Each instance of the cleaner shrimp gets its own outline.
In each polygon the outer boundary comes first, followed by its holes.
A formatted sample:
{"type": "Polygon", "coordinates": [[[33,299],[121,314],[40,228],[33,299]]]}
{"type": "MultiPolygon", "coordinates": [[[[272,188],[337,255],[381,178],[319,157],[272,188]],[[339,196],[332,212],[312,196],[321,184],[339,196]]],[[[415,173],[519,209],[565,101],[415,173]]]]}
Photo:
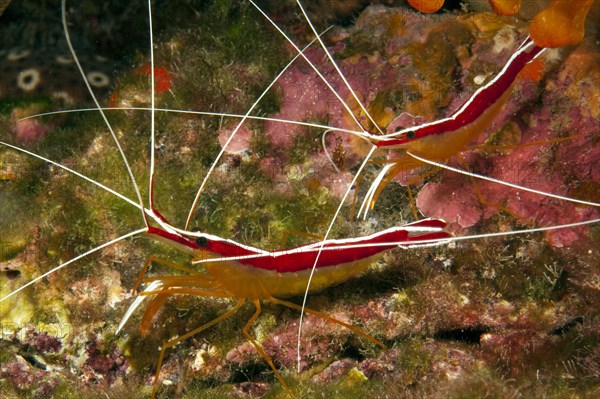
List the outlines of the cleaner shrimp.
{"type": "MultiPolygon", "coordinates": [[[[564,344],[556,336],[575,333],[588,338],[591,329],[589,315],[580,315],[585,298],[567,306],[561,296],[578,285],[597,293],[598,287],[573,272],[579,264],[593,278],[597,272],[592,266],[597,254],[583,233],[576,236],[590,250],[577,258],[551,248],[539,238],[501,242],[487,253],[474,246],[467,249],[402,251],[385,256],[388,266],[365,278],[377,288],[364,287],[359,281],[327,291],[331,299],[315,296],[343,320],[357,314],[364,337],[381,337],[389,348],[381,356],[373,355],[374,349],[355,342],[346,330],[312,321],[305,327],[313,337],[303,360],[303,369],[321,364],[321,370],[304,373],[303,380],[314,375],[312,383],[343,379],[325,390],[331,394],[364,392],[384,396],[387,389],[372,383],[382,377],[382,368],[405,381],[400,389],[422,382],[428,372],[439,382],[451,371],[463,378],[476,367],[477,349],[469,346],[476,341],[484,347],[484,355],[501,364],[509,374],[530,371],[519,368],[503,346],[548,344],[559,350],[564,344]],[[546,301],[561,303],[564,308],[543,316],[538,315],[546,301]],[[355,292],[346,307],[338,303],[353,287],[355,292]],[[441,267],[442,271],[426,271],[422,259],[441,267]],[[342,360],[325,366],[343,351],[342,360]],[[369,297],[379,290],[387,293],[375,299],[369,297]],[[517,293],[521,288],[529,291],[523,298],[517,293]],[[491,312],[478,318],[476,312],[491,312]],[[534,338],[522,337],[532,331],[534,338]],[[513,321],[521,313],[519,324],[513,321]]],[[[81,183],[55,163],[52,167],[8,150],[3,156],[24,170],[19,173],[6,169],[7,183],[15,185],[28,200],[40,203],[45,217],[27,213],[35,223],[24,223],[18,211],[6,216],[22,237],[39,224],[34,240],[4,240],[18,244],[8,249],[6,268],[18,263],[60,263],[104,242],[102,250],[51,276],[47,286],[37,285],[32,297],[19,299],[7,309],[2,301],[3,345],[15,356],[2,366],[3,384],[23,394],[31,388],[17,385],[17,377],[36,375],[46,378],[34,389],[75,389],[71,382],[53,380],[52,374],[66,375],[48,342],[80,349],[69,356],[79,365],[78,377],[106,389],[117,381],[132,381],[125,371],[128,367],[153,376],[157,350],[164,342],[179,334],[173,346],[193,331],[226,311],[229,301],[203,300],[200,305],[184,294],[167,303],[159,291],[171,283],[173,295],[188,273],[198,273],[180,253],[136,239],[134,249],[124,241],[114,242],[118,231],[139,233],[140,214],[109,192],[81,183]],[[142,298],[158,294],[147,306],[141,327],[151,333],[141,340],[137,323],[130,321],[116,338],[114,324],[104,323],[106,319],[124,320],[135,314],[135,304],[123,319],[125,291],[136,285],[140,266],[149,253],[156,254],[160,269],[147,279],[142,298]],[[23,325],[34,309],[45,309],[36,325],[23,325]],[[56,328],[77,322],[76,332],[56,328]],[[55,194],[65,205],[46,200],[55,194]],[[184,274],[165,278],[165,270],[184,274]],[[151,317],[164,306],[158,322],[151,317]],[[64,301],[46,299],[64,295],[64,301]],[[38,197],[41,188],[47,197],[38,197]]],[[[192,215],[192,225],[212,234],[188,232],[191,245],[209,245],[215,237],[231,237],[248,245],[274,249],[284,230],[299,230],[323,236],[366,236],[377,229],[361,224],[364,234],[343,219],[325,234],[339,199],[330,195],[340,179],[345,182],[340,198],[358,170],[349,154],[357,144],[329,133],[326,141],[336,165],[323,174],[311,171],[329,165],[326,157],[316,148],[313,131],[297,133],[295,125],[283,125],[293,138],[256,133],[261,122],[245,123],[228,145],[236,145],[238,153],[227,153],[200,197],[200,210],[192,215]],[[287,149],[290,159],[276,152],[277,147],[287,149]],[[252,131],[254,136],[238,139],[252,131]]],[[[138,131],[154,130],[146,112],[106,113],[120,121],[116,131],[137,179],[153,191],[160,214],[150,205],[144,214],[162,230],[152,231],[159,239],[176,242],[177,231],[170,231],[166,219],[180,226],[186,225],[187,205],[182,197],[191,199],[219,149],[210,135],[219,128],[225,143],[235,125],[221,115],[198,122],[189,118],[157,113],[156,172],[148,171],[147,136],[138,131]],[[206,145],[204,152],[192,147],[206,145]]],[[[161,385],[178,380],[176,387],[162,389],[191,396],[229,394],[218,382],[244,379],[234,370],[222,369],[223,350],[238,338],[240,328],[248,332],[250,313],[194,336],[191,348],[171,348],[161,369],[161,385]],[[196,386],[184,387],[187,375],[195,376],[196,386]]],[[[76,122],[83,137],[70,136],[80,156],[49,141],[34,152],[57,160],[134,199],[131,180],[123,174],[122,165],[101,123],[86,115],[76,122]]],[[[252,87],[252,77],[227,87],[232,76],[244,77],[255,67],[280,70],[284,65],[253,64],[248,69],[241,66],[258,48],[249,48],[220,70],[224,77],[208,76],[208,81],[222,85],[216,93],[234,104],[231,111],[244,114],[271,78],[252,87]]],[[[293,321],[272,333],[273,321],[267,320],[252,330],[276,364],[293,367],[293,321]]],[[[259,393],[263,387],[255,367],[263,361],[242,345],[226,354],[233,368],[252,375],[239,389],[259,393]]],[[[116,106],[148,108],[155,97],[134,75],[116,88],[116,106]]],[[[163,63],[183,76],[190,73],[173,54],[192,39],[184,35],[166,39],[159,55],[171,58],[163,63]]],[[[410,213],[385,197],[385,189],[371,215],[382,224],[399,225],[398,219],[384,213],[410,213]]],[[[269,27],[250,6],[232,28],[267,35],[269,27]],[[248,15],[262,22],[249,24],[248,15]]],[[[585,343],[559,359],[578,376],[588,358],[580,354],[595,347],[585,343]]],[[[171,107],[181,107],[175,87],[155,96],[171,107]]],[[[198,59],[215,69],[215,57],[209,45],[198,59]]],[[[16,285],[40,272],[31,265],[22,268],[16,285]]],[[[297,386],[292,385],[293,394],[314,396],[316,388],[297,386]]],[[[304,74],[310,91],[313,77],[303,65],[289,74],[304,74]]],[[[339,128],[334,117],[316,114],[311,117],[339,128]]],[[[216,47],[232,38],[225,33],[210,43],[216,47]]],[[[278,95],[285,98],[292,83],[283,81],[278,95]]],[[[206,109],[211,100],[196,100],[194,108],[206,109]]],[[[505,217],[485,227],[510,225],[505,217]]],[[[30,205],[10,203],[23,213],[30,205]]],[[[542,377],[550,378],[554,369],[547,366],[542,377]]],[[[535,365],[541,351],[530,350],[535,365]]],[[[9,281],[2,294],[16,289],[9,281]]],[[[275,114],[270,104],[261,113],[275,114]]],[[[424,221],[426,227],[437,228],[441,225],[424,221]]],[[[310,241],[294,238],[297,246],[310,241]]],[[[554,141],[551,146],[562,146],[566,141],[554,141]]],[[[201,276],[201,284],[208,284],[207,276],[201,276]]],[[[303,104],[298,91],[297,108],[303,104]]],[[[516,384],[502,389],[521,389],[516,384]]],[[[501,376],[492,383],[505,383],[501,376]]],[[[272,96],[270,102],[285,102],[272,96]]],[[[210,298],[218,293],[202,292],[210,298]]],[[[181,87],[183,97],[191,94],[181,87]]],[[[292,313],[282,315],[295,321],[292,313]]],[[[131,393],[138,388],[121,388],[131,393]]]]}

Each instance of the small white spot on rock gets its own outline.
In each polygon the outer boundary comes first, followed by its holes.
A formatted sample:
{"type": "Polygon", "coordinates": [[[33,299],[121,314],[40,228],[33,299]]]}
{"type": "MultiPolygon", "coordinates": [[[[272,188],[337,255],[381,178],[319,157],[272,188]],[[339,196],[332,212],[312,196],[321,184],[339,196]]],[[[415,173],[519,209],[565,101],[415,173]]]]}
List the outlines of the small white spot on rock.
{"type": "Polygon", "coordinates": [[[10,61],[17,61],[24,58],[28,57],[31,53],[31,51],[30,50],[22,49],[14,49],[16,50],[12,50],[8,53],[7,58],[10,61]]]}
{"type": "Polygon", "coordinates": [[[514,26],[508,25],[501,29],[500,29],[494,37],[494,43],[493,52],[496,54],[502,53],[501,52],[506,49],[512,49],[517,45],[516,36],[516,32],[514,26]]]}
{"type": "Polygon", "coordinates": [[[73,58],[69,56],[65,55],[59,55],[56,57],[56,61],[60,64],[66,65],[71,64],[74,62],[73,58]]]}
{"type": "Polygon", "coordinates": [[[20,72],[17,78],[17,84],[20,89],[24,91],[31,91],[35,89],[41,81],[41,77],[39,71],[33,68],[31,68],[20,72]]]}
{"type": "Polygon", "coordinates": [[[71,105],[75,102],[73,97],[68,93],[64,91],[56,91],[51,94],[51,97],[57,100],[62,100],[66,104],[71,105]]]}
{"type": "Polygon", "coordinates": [[[476,85],[482,85],[485,81],[487,77],[486,75],[477,75],[473,80],[476,85]]]}
{"type": "Polygon", "coordinates": [[[86,76],[90,85],[91,85],[98,88],[102,88],[108,86],[110,82],[110,78],[105,74],[101,72],[97,71],[92,71],[94,72],[89,72],[86,76]]]}

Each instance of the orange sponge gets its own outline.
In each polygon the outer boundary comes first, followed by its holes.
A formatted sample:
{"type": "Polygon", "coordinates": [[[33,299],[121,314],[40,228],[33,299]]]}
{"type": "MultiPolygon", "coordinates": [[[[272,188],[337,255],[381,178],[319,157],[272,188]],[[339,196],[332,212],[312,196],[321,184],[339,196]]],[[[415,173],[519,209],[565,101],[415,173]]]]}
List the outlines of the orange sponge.
{"type": "Polygon", "coordinates": [[[444,0],[408,0],[408,3],[414,8],[421,12],[426,13],[434,13],[438,11],[444,4],[444,0]]]}
{"type": "Polygon", "coordinates": [[[578,0],[576,3],[571,0],[553,0],[550,7],[536,15],[530,25],[529,31],[531,37],[537,46],[551,48],[555,48],[579,43],[583,39],[584,33],[584,24],[585,18],[594,2],[594,0],[578,0]]]}
{"type": "Polygon", "coordinates": [[[520,10],[521,0],[488,0],[494,12],[499,15],[510,16],[514,15],[520,10]]]}

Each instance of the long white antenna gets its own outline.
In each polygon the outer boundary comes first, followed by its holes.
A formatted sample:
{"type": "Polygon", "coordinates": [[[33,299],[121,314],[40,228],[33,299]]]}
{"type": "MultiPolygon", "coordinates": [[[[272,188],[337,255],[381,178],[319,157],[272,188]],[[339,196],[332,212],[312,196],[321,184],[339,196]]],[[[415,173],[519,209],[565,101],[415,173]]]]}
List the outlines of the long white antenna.
{"type": "Polygon", "coordinates": [[[148,0],[149,35],[150,47],[150,66],[151,71],[150,75],[151,83],[151,129],[150,152],[150,162],[149,193],[148,191],[149,199],[149,204],[151,209],[154,210],[153,192],[154,184],[155,162],[155,81],[154,58],[153,24],[151,0],[148,0]]]}
{"type": "Polygon", "coordinates": [[[147,217],[144,211],[144,203],[137,184],[133,175],[133,173],[118,139],[113,129],[101,107],[89,83],[85,73],[81,65],[71,41],[66,18],[66,0],[62,0],[61,4],[62,20],[63,28],[68,47],[89,92],[111,135],[115,143],[124,163],[136,193],[142,212],[144,222],[148,227],[148,222],[147,217]]]}
{"type": "Polygon", "coordinates": [[[104,185],[101,183],[72,169],[57,162],[51,160],[47,158],[24,149],[2,141],[0,141],[0,145],[2,145],[13,149],[39,159],[58,167],[95,185],[112,194],[118,197],[139,209],[142,209],[140,204],[134,201],[113,189],[104,185]]]}
{"type": "Polygon", "coordinates": [[[449,170],[461,174],[479,179],[484,180],[521,190],[553,198],[565,201],[592,206],[599,207],[600,203],[576,199],[530,188],[507,182],[501,180],[471,172],[453,167],[418,156],[406,150],[407,154],[416,159],[427,164],[449,170]]]}
{"type": "Polygon", "coordinates": [[[340,202],[338,207],[332,218],[327,230],[322,240],[309,276],[305,292],[302,303],[302,310],[300,316],[298,331],[297,348],[297,366],[298,372],[300,372],[301,362],[301,335],[303,323],[304,312],[312,280],[321,254],[327,239],[340,212],[350,192],[355,185],[358,178],[369,161],[374,152],[377,150],[377,146],[373,146],[367,155],[357,171],[352,181],[348,186],[344,195],[340,202]]]}
{"type": "Polygon", "coordinates": [[[356,93],[353,89],[338,65],[333,58],[330,52],[325,45],[321,39],[317,34],[317,32],[312,22],[308,16],[303,6],[299,0],[296,1],[301,10],[303,14],[305,19],[309,25],[311,29],[317,37],[317,39],[328,58],[334,67],[338,75],[342,80],[357,103],[361,109],[365,114],[369,120],[382,136],[384,133],[376,122],[358,97],[356,93]]]}
{"type": "MultiPolygon", "coordinates": [[[[354,130],[330,126],[316,123],[261,116],[245,115],[217,112],[186,110],[182,110],[166,108],[154,108],[154,111],[159,112],[175,113],[195,115],[212,116],[217,116],[231,118],[267,121],[308,127],[351,134],[367,140],[373,136],[363,131],[354,130]]],[[[20,121],[45,116],[84,112],[96,111],[99,109],[95,108],[84,108],[54,111],[35,114],[18,119],[20,121]]],[[[102,107],[102,111],[110,111],[123,110],[128,111],[132,110],[137,111],[151,111],[151,108],[145,107],[102,107]]]]}
{"type": "Polygon", "coordinates": [[[192,217],[202,193],[207,183],[210,176],[233,139],[245,121],[249,118],[250,114],[271,88],[295,61],[300,55],[303,55],[303,51],[312,45],[316,39],[314,39],[287,64],[271,82],[251,106],[246,113],[238,123],[226,142],[222,147],[221,150],[213,162],[205,176],[197,192],[189,212],[184,229],[184,230],[188,230],[192,217]]]}
{"type": "Polygon", "coordinates": [[[358,127],[364,129],[362,125],[356,117],[351,109],[327,80],[318,69],[310,60],[281,28],[252,0],[249,0],[252,5],[259,11],[290,44],[295,50],[309,65],[340,102],[345,109],[352,118],[358,127]]]}
{"type": "Polygon", "coordinates": [[[148,228],[143,228],[126,234],[107,242],[88,251],[65,262],[43,274],[30,281],[24,285],[13,291],[0,299],[0,303],[28,287],[34,284],[40,280],[78,260],[83,258],[106,247],[130,237],[146,232],[148,228]]]}

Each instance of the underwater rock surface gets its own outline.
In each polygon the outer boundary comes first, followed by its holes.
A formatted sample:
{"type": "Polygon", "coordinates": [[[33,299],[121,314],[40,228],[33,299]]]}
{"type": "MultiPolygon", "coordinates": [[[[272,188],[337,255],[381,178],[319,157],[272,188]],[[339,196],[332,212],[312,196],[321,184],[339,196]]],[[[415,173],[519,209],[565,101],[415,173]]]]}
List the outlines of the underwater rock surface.
{"type": "MultiPolygon", "coordinates": [[[[262,344],[297,397],[537,397],[598,396],[600,384],[600,233],[597,227],[456,243],[449,246],[390,252],[361,277],[309,297],[308,306],[357,327],[387,344],[383,350],[348,330],[311,315],[305,317],[299,374],[295,371],[298,312],[266,303],[262,314],[250,331],[262,344]]],[[[117,336],[114,331],[132,300],[130,292],[147,256],[154,255],[186,266],[188,258],[145,238],[118,243],[60,271],[0,305],[0,391],[8,397],[149,397],[159,350],[163,342],[205,324],[230,308],[229,301],[183,296],[170,299],[158,313],[146,337],[140,335],[140,310],[117,336]]],[[[438,119],[456,110],[481,83],[498,71],[526,33],[527,22],[486,13],[420,15],[406,8],[374,6],[363,11],[352,26],[334,28],[323,37],[346,77],[382,129],[393,132],[396,126],[438,119]]],[[[366,149],[356,137],[333,132],[325,137],[332,164],[321,147],[322,130],[272,122],[248,121],[235,145],[218,166],[194,219],[194,227],[266,249],[278,248],[287,230],[322,236],[366,149]]],[[[586,37],[580,46],[554,51],[539,75],[533,71],[520,81],[508,105],[474,144],[450,164],[490,176],[597,202],[599,185],[599,50],[593,37],[586,37]]],[[[48,164],[4,148],[0,149],[0,222],[2,296],[55,266],[109,240],[143,226],[139,212],[122,201],[48,164]]],[[[177,29],[175,20],[156,25],[156,67],[168,71],[168,89],[156,94],[159,107],[243,114],[295,53],[248,4],[210,2],[190,12],[193,28],[177,29]]],[[[386,187],[366,222],[351,220],[349,200],[331,236],[346,238],[410,221],[412,209],[405,185],[410,180],[418,209],[425,215],[447,218],[456,235],[514,230],[527,226],[551,225],[595,218],[597,210],[533,196],[442,171],[421,178],[428,170],[402,175],[386,187]]],[[[287,397],[269,368],[240,332],[254,310],[249,306],[235,316],[181,343],[168,352],[161,370],[159,397],[205,398],[287,397]]],[[[235,119],[157,113],[157,208],[170,220],[181,226],[201,179],[235,125],[235,119]]],[[[37,140],[26,140],[14,129],[14,109],[31,107],[30,102],[1,99],[0,137],[86,174],[133,198],[135,194],[102,121],[93,113],[42,119],[31,128],[37,140]]],[[[292,64],[254,114],[356,129],[353,120],[305,62],[292,64]]],[[[147,185],[149,116],[144,112],[124,111],[109,113],[143,191],[147,185]]],[[[110,95],[113,106],[149,106],[147,44],[143,43],[110,95]]],[[[374,130],[319,48],[312,46],[306,54],[339,91],[363,124],[374,130]]],[[[273,16],[299,42],[306,43],[313,37],[302,21],[281,10],[273,16]]],[[[360,200],[381,165],[369,165],[358,188],[360,200]]],[[[292,233],[283,246],[290,247],[315,240],[292,233]]],[[[174,273],[169,267],[153,266],[150,275],[174,273]]]]}

